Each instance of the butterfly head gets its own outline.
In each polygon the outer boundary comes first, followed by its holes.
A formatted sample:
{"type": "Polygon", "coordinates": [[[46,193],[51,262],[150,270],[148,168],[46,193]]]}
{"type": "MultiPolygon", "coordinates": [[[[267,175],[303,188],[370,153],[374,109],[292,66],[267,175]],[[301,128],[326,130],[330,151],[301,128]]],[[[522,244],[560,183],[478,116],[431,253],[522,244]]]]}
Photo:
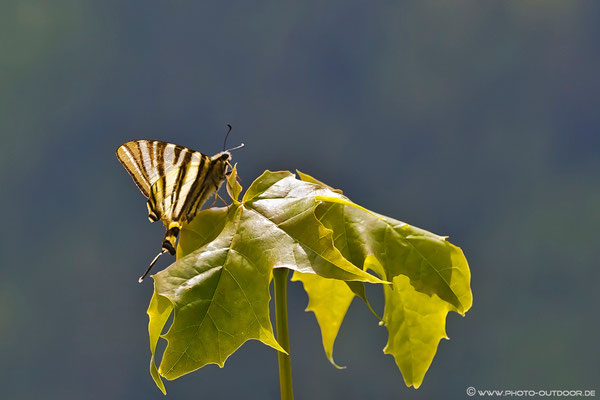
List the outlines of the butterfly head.
{"type": "Polygon", "coordinates": [[[231,159],[231,153],[228,151],[224,151],[220,153],[219,153],[213,157],[213,161],[215,159],[226,163],[230,161],[231,159]]]}
{"type": "Polygon", "coordinates": [[[223,152],[219,153],[211,158],[212,164],[214,165],[212,169],[213,180],[217,183],[218,181],[222,181],[227,177],[228,168],[232,166],[230,162],[231,158],[231,155],[228,150],[223,152]]]}
{"type": "Polygon", "coordinates": [[[214,169],[217,179],[222,181],[228,176],[231,171],[232,167],[231,162],[230,163],[232,157],[230,152],[238,149],[244,147],[244,143],[241,143],[240,145],[230,149],[222,151],[211,158],[211,160],[215,165],[214,169]]]}

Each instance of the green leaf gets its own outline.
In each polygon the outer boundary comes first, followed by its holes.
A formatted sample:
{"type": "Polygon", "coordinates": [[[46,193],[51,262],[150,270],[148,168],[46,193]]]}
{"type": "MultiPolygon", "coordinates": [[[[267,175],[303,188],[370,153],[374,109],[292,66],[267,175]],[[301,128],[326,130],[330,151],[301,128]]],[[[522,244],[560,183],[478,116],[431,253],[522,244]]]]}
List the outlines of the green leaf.
{"type": "Polygon", "coordinates": [[[180,259],[201,247],[215,240],[222,232],[226,224],[233,216],[229,215],[230,209],[226,207],[218,208],[213,206],[213,208],[202,210],[196,218],[183,228],[181,238],[185,236],[185,240],[179,240],[177,251],[177,259],[180,259]]]}
{"type": "Polygon", "coordinates": [[[302,172],[298,170],[295,170],[302,181],[314,183],[321,186],[325,187],[334,192],[339,194],[343,194],[343,191],[340,189],[335,189],[311,176],[302,172]]]}
{"type": "MultiPolygon", "coordinates": [[[[323,224],[334,232],[335,246],[355,265],[373,270],[393,285],[384,285],[385,303],[383,322],[388,329],[389,341],[384,351],[394,356],[408,386],[419,386],[435,354],[439,340],[446,337],[444,329],[446,316],[449,310],[464,314],[471,307],[470,272],[462,251],[442,237],[385,216],[381,216],[353,203],[341,196],[317,196],[321,203],[316,210],[316,215],[323,224]]],[[[314,311],[322,331],[323,338],[330,337],[333,326],[339,328],[346,310],[338,309],[336,315],[327,319],[326,302],[319,300],[328,293],[318,292],[318,285],[313,282],[308,282],[309,308],[314,311]]],[[[332,294],[332,288],[327,289],[331,297],[350,296],[346,289],[341,287],[339,294],[332,294]]],[[[353,282],[353,292],[360,295],[360,283],[353,282]]],[[[326,355],[330,356],[333,344],[324,344],[326,355]]],[[[301,178],[314,183],[319,181],[303,173],[301,178]]],[[[300,274],[296,279],[304,281],[300,274]]]]}
{"type": "MultiPolygon", "coordinates": [[[[158,368],[151,366],[152,375],[161,389],[160,376],[173,379],[211,363],[223,366],[227,358],[247,340],[256,339],[278,350],[283,351],[275,339],[269,317],[269,286],[272,268],[288,268],[296,271],[342,280],[380,283],[385,282],[350,263],[334,245],[332,231],[321,223],[314,212],[321,203],[316,196],[336,197],[340,195],[318,184],[299,181],[290,172],[273,172],[267,171],[252,184],[244,196],[242,203],[235,203],[226,208],[214,208],[199,212],[194,221],[183,227],[177,253],[177,262],[153,276],[155,283],[155,294],[148,311],[150,318],[149,328],[153,362],[157,335],[162,332],[172,309],[173,321],[166,335],[167,345],[158,368]]],[[[236,190],[230,183],[232,198],[237,197],[236,190]]]]}
{"type": "Polygon", "coordinates": [[[401,274],[409,277],[414,288],[426,294],[435,294],[455,307],[456,311],[463,315],[472,306],[472,296],[470,288],[470,273],[467,262],[461,250],[447,241],[447,237],[440,236],[397,220],[374,213],[345,199],[334,197],[317,196],[323,202],[316,210],[317,217],[328,227],[338,234],[337,247],[343,237],[342,246],[348,247],[345,251],[349,254],[350,260],[356,265],[364,265],[365,256],[374,255],[380,261],[389,279],[401,274]]]}
{"type": "Polygon", "coordinates": [[[352,299],[357,295],[368,304],[363,282],[384,283],[385,308],[382,320],[390,336],[384,351],[394,357],[407,385],[419,386],[435,354],[440,338],[446,338],[445,319],[449,310],[463,314],[471,307],[470,272],[462,251],[442,237],[370,211],[353,203],[336,190],[299,171],[302,182],[289,172],[266,172],[255,180],[239,202],[240,189],[234,166],[226,186],[234,203],[225,208],[212,208],[198,213],[196,219],[183,228],[175,263],[154,276],[155,292],[148,309],[151,352],[151,375],[164,393],[161,376],[170,380],[213,362],[223,367],[225,359],[247,340],[255,339],[283,352],[275,339],[269,317],[269,286],[273,268],[288,268],[295,271],[293,280],[302,281],[309,297],[308,310],[313,311],[321,328],[326,357],[335,365],[332,354],[334,342],[352,299]],[[156,345],[171,313],[174,321],[163,337],[168,341],[158,369],[155,364],[156,345]],[[367,273],[367,269],[374,271],[382,280],[367,273]]]}
{"type": "Polygon", "coordinates": [[[222,367],[227,357],[247,340],[257,339],[278,350],[283,351],[274,338],[268,310],[269,298],[270,266],[246,256],[245,247],[239,243],[240,231],[244,215],[241,209],[232,207],[229,213],[230,217],[217,238],[204,247],[185,256],[165,270],[155,275],[155,292],[171,301],[175,312],[172,325],[164,337],[168,342],[159,369],[159,374],[170,380],[210,363],[215,363],[222,367]]]}
{"type": "Polygon", "coordinates": [[[234,204],[238,205],[239,203],[238,199],[240,194],[242,190],[242,185],[238,182],[237,169],[237,163],[233,167],[231,172],[227,179],[226,189],[231,199],[233,200],[234,204]]]}
{"type": "MultiPolygon", "coordinates": [[[[421,384],[426,373],[435,355],[439,341],[443,338],[448,339],[445,329],[446,316],[453,306],[435,294],[428,295],[415,290],[407,276],[398,275],[393,278],[393,286],[387,285],[383,287],[385,298],[385,308],[383,320],[389,334],[388,341],[384,349],[384,353],[392,355],[402,373],[406,385],[418,388],[421,384]]],[[[385,275],[384,269],[375,257],[367,257],[366,261],[367,267],[385,275]]]]}
{"type": "Polygon", "coordinates": [[[340,327],[348,309],[355,295],[344,281],[324,278],[314,274],[306,274],[295,271],[291,281],[301,281],[309,297],[309,303],[306,310],[314,312],[321,330],[323,347],[327,358],[335,367],[341,369],[346,367],[341,367],[336,364],[333,358],[333,346],[340,327]]]}
{"type": "Polygon", "coordinates": [[[151,354],[150,369],[151,376],[161,391],[166,395],[166,390],[158,372],[155,361],[155,354],[157,343],[163,328],[167,321],[173,309],[171,303],[165,298],[157,294],[155,290],[151,299],[147,313],[149,316],[149,333],[151,354]]]}
{"type": "Polygon", "coordinates": [[[351,281],[362,281],[381,284],[383,281],[365,272],[348,261],[334,245],[332,231],[324,226],[316,217],[315,210],[321,202],[316,199],[320,196],[337,196],[344,197],[316,184],[299,181],[289,172],[273,172],[267,171],[252,184],[244,196],[244,200],[241,206],[249,234],[243,241],[273,267],[283,267],[302,272],[315,273],[323,277],[351,281]]]}

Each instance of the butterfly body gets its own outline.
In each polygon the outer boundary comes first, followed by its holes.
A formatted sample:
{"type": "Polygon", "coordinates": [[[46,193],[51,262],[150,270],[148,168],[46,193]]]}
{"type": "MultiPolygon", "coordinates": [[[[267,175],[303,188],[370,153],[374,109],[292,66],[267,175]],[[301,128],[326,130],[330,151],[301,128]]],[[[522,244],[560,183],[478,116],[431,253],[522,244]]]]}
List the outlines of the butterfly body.
{"type": "Polygon", "coordinates": [[[227,177],[227,169],[230,164],[231,155],[228,151],[224,151],[211,157],[196,151],[177,145],[160,141],[140,140],[134,140],[121,145],[117,150],[117,157],[131,176],[142,193],[147,199],[148,217],[151,222],[161,220],[167,230],[162,245],[162,251],[174,255],[177,237],[183,225],[191,221],[202,206],[211,195],[215,195],[227,177]]]}

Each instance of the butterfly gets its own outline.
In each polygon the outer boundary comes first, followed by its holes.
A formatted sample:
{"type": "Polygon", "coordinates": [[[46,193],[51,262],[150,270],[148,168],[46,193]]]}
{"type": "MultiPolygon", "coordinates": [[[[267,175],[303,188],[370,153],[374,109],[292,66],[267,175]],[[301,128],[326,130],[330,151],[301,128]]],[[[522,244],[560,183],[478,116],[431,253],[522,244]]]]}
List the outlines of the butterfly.
{"type": "MultiPolygon", "coordinates": [[[[130,175],[142,193],[147,199],[148,217],[151,222],[162,221],[166,229],[161,251],[152,261],[145,272],[138,280],[141,283],[160,256],[166,253],[175,254],[177,237],[183,225],[191,221],[202,206],[211,195],[215,195],[216,201],[218,191],[231,169],[231,151],[243,147],[243,143],[239,146],[221,152],[211,157],[201,153],[179,145],[154,140],[134,140],[123,144],[116,151],[117,157],[130,175]]],[[[225,138],[224,149],[231,127],[228,123],[229,129],[225,138]]]]}

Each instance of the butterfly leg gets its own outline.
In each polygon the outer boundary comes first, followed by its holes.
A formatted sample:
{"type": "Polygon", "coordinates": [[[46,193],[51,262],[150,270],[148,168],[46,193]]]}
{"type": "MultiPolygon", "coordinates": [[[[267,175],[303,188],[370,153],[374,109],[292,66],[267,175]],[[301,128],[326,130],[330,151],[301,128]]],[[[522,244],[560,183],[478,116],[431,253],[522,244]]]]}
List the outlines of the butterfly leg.
{"type": "Polygon", "coordinates": [[[215,201],[216,203],[216,197],[217,198],[221,200],[224,204],[228,206],[229,204],[217,193],[215,193],[215,197],[216,195],[215,201]]]}
{"type": "Polygon", "coordinates": [[[226,201],[217,193],[215,191],[215,195],[214,200],[209,208],[214,206],[216,204],[217,200],[221,200],[225,205],[228,205],[226,201]]]}
{"type": "Polygon", "coordinates": [[[209,208],[213,207],[216,203],[217,201],[217,197],[218,195],[215,191],[215,194],[214,199],[209,208]]]}

